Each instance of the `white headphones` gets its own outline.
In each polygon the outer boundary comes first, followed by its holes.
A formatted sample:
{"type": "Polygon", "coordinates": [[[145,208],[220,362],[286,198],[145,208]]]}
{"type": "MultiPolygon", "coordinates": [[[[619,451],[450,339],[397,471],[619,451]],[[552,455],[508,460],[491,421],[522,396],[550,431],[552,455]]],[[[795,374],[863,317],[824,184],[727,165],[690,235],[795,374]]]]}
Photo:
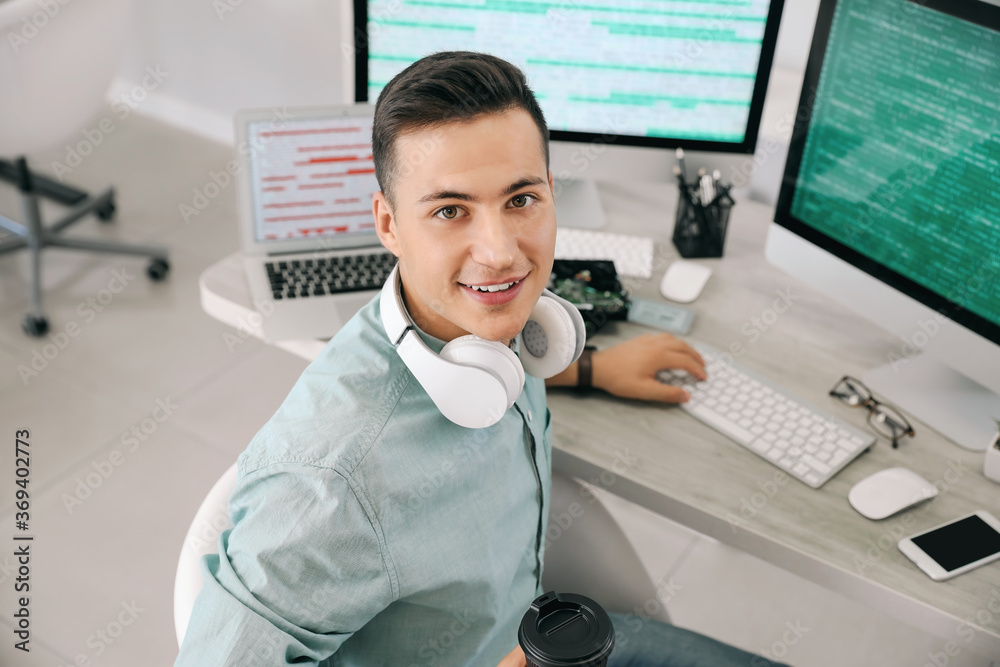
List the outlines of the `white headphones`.
{"type": "Polygon", "coordinates": [[[402,300],[398,262],[382,288],[380,298],[381,319],[389,339],[406,365],[446,418],[466,428],[485,428],[498,422],[519,396],[524,384],[525,372],[537,378],[552,377],[566,368],[580,356],[586,341],[583,319],[575,306],[546,289],[543,293],[520,335],[523,361],[502,343],[485,340],[473,335],[461,336],[447,343],[439,354],[435,354],[418,335],[402,300]]]}

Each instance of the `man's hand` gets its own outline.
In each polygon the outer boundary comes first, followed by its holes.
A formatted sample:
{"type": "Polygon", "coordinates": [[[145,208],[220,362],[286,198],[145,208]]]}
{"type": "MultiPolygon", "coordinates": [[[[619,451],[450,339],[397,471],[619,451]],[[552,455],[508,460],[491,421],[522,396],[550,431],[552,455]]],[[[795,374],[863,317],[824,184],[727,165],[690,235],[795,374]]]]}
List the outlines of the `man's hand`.
{"type": "Polygon", "coordinates": [[[526,660],[523,652],[519,645],[513,651],[503,658],[497,667],[526,667],[526,660]]]}
{"type": "Polygon", "coordinates": [[[667,333],[657,334],[645,334],[593,354],[593,385],[619,397],[675,403],[686,402],[689,396],[682,388],[664,384],[655,379],[657,372],[664,369],[677,369],[686,371],[700,380],[707,379],[704,360],[698,352],[685,342],[667,333]]]}

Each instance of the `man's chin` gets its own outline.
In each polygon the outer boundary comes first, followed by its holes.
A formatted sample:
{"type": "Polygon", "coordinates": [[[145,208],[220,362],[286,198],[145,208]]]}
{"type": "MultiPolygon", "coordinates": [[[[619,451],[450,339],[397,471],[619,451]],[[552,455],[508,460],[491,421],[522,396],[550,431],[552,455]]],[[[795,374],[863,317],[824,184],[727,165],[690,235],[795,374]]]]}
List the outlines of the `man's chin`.
{"type": "Polygon", "coordinates": [[[476,327],[470,332],[482,339],[498,342],[506,344],[520,333],[526,322],[507,326],[483,327],[476,327]]]}

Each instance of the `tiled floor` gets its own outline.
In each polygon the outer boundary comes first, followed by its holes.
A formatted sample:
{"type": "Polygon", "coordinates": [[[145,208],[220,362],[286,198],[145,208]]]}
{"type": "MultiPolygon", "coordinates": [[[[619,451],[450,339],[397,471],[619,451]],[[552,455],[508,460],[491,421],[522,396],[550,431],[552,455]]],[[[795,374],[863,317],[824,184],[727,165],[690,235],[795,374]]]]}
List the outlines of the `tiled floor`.
{"type": "MultiPolygon", "coordinates": [[[[89,219],[74,226],[72,235],[161,243],[170,247],[172,271],[168,280],[155,284],[144,275],[146,260],[54,250],[44,252],[44,303],[54,338],[31,339],[22,334],[19,323],[28,308],[26,253],[0,257],[0,433],[11,440],[17,427],[31,430],[31,549],[31,654],[13,650],[11,627],[0,627],[0,666],[54,667],[87,661],[97,667],[170,666],[176,654],[172,610],[173,578],[181,540],[204,494],[279,405],[306,363],[252,338],[232,347],[223,336],[234,331],[206,316],[199,303],[198,276],[211,263],[237,249],[235,188],[230,184],[188,223],[178,211],[231,157],[231,150],[132,114],[67,179],[92,190],[113,183],[118,191],[118,221],[108,226],[89,219]]],[[[715,543],[610,495],[606,501],[634,542],[654,581],[672,580],[676,586],[669,608],[675,622],[754,651],[767,650],[799,666],[835,667],[843,665],[922,666],[944,643],[758,560],[715,543]],[[794,645],[782,645],[782,636],[797,637],[794,645]]],[[[6,447],[0,482],[0,519],[9,537],[13,520],[12,452],[6,447]]],[[[9,626],[14,605],[10,555],[0,555],[0,625],[9,626]]],[[[0,213],[18,219],[20,206],[9,188],[0,186],[0,213]]],[[[64,160],[65,147],[33,157],[35,167],[51,172],[53,160],[64,160]]],[[[986,667],[990,661],[965,651],[947,664],[986,667]]]]}

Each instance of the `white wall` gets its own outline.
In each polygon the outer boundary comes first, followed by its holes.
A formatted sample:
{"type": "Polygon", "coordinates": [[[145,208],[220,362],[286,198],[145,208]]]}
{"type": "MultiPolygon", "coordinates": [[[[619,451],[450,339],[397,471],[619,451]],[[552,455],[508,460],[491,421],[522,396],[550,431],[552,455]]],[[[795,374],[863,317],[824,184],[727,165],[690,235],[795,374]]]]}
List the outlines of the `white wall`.
{"type": "Polygon", "coordinates": [[[168,74],[154,92],[137,109],[225,142],[232,138],[231,117],[237,109],[255,107],[318,105],[344,102],[346,90],[344,47],[352,48],[346,37],[350,34],[351,2],[345,0],[133,0],[134,29],[112,98],[141,83],[146,67],[159,67],[168,74]]]}

